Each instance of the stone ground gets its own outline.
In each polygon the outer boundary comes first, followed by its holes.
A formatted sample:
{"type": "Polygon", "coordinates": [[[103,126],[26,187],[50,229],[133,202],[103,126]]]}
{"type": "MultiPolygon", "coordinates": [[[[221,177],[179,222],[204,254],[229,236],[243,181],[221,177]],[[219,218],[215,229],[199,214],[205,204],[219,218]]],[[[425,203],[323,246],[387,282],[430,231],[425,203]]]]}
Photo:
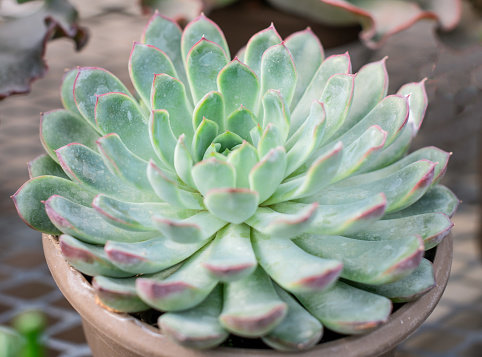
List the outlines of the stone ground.
{"type": "MultiPolygon", "coordinates": [[[[480,49],[463,52],[454,52],[438,44],[433,35],[429,24],[422,24],[393,38],[380,50],[371,52],[353,44],[328,51],[328,54],[350,51],[355,70],[364,62],[389,57],[387,65],[390,76],[390,93],[395,92],[403,83],[429,77],[427,84],[430,103],[425,122],[414,146],[434,145],[454,153],[444,182],[464,201],[454,219],[454,258],[451,278],[441,302],[421,328],[399,347],[397,357],[447,357],[451,356],[470,357],[482,356],[482,267],[477,243],[480,202],[477,169],[482,121],[482,53],[480,49]]],[[[76,0],[82,16],[82,23],[91,30],[91,40],[82,52],[76,54],[70,41],[60,39],[49,44],[46,56],[50,69],[46,77],[34,83],[32,93],[26,96],[11,97],[0,103],[0,229],[2,233],[0,240],[0,324],[6,324],[21,311],[30,308],[42,309],[48,315],[47,343],[49,356],[78,357],[91,355],[82,332],[79,317],[58,290],[49,273],[42,254],[40,233],[31,230],[19,219],[9,197],[28,179],[26,163],[43,152],[38,136],[39,113],[60,107],[58,88],[64,68],[76,66],[98,66],[106,68],[128,84],[127,62],[133,41],[137,40],[147,19],[141,16],[133,0],[100,0],[96,2],[76,0]]]]}

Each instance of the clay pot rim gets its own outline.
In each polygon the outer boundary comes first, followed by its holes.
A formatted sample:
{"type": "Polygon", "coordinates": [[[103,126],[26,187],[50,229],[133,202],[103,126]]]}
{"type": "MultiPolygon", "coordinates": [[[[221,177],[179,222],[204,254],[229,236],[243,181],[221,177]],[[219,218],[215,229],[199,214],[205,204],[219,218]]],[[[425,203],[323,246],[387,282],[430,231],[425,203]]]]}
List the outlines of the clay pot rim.
{"type": "MultiPolygon", "coordinates": [[[[164,356],[204,357],[213,356],[272,356],[280,353],[273,350],[259,350],[221,347],[206,351],[192,350],[180,346],[161,334],[159,330],[142,322],[127,314],[118,314],[110,312],[96,304],[94,290],[84,276],[66,262],[61,253],[56,238],[43,233],[43,247],[48,266],[55,281],[64,295],[78,313],[91,325],[116,341],[128,350],[143,355],[155,356],[160,353],[164,356]]],[[[283,355],[294,355],[306,357],[312,357],[322,355],[326,357],[333,357],[342,355],[346,357],[370,357],[380,355],[394,348],[418,328],[426,319],[437,305],[447,284],[450,273],[453,252],[452,248],[453,238],[451,232],[437,247],[434,262],[436,285],[432,290],[415,301],[405,304],[392,314],[384,325],[368,334],[349,336],[341,339],[320,344],[311,350],[294,353],[283,353],[283,355]]]]}

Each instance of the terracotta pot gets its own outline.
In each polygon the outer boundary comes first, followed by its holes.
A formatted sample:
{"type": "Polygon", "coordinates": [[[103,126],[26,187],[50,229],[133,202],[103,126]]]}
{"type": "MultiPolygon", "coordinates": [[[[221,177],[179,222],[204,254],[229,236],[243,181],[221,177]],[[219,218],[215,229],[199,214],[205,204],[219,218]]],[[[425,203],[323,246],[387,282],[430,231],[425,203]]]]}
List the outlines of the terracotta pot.
{"type": "Polygon", "coordinates": [[[96,304],[94,291],[89,282],[64,260],[55,237],[43,234],[43,246],[47,262],[53,277],[63,294],[82,317],[83,327],[89,344],[95,357],[181,357],[259,356],[292,355],[307,357],[321,356],[326,357],[384,357],[393,356],[395,348],[421,325],[434,309],[442,295],[449,277],[452,259],[452,234],[448,235],[437,248],[434,261],[434,267],[437,286],[429,292],[414,302],[406,303],[391,315],[387,323],[369,334],[346,337],[320,344],[311,350],[297,353],[280,353],[270,350],[241,349],[222,347],[207,351],[199,351],[183,348],[162,335],[159,330],[142,322],[127,314],[118,314],[110,312],[96,304]]]}

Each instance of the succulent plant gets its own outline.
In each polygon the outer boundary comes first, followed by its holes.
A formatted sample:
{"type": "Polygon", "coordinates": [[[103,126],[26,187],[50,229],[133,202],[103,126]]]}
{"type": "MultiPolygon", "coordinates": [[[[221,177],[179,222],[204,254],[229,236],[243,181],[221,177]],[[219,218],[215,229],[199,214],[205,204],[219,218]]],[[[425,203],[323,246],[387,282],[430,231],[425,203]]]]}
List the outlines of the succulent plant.
{"type": "Polygon", "coordinates": [[[295,2],[288,0],[268,0],[272,5],[291,12],[316,20],[329,25],[353,25],[360,24],[363,30],[359,37],[368,47],[377,48],[390,36],[411,26],[418,21],[425,19],[435,20],[442,31],[452,31],[460,21],[462,9],[462,0],[412,0],[408,1],[394,0],[365,0],[361,1],[347,0],[306,0],[295,2]]]}
{"type": "Polygon", "coordinates": [[[40,138],[47,153],[29,163],[30,178],[13,197],[20,215],[31,228],[59,237],[60,250],[72,266],[92,278],[99,303],[112,310],[133,313],[153,308],[163,312],[158,324],[163,332],[181,344],[197,348],[210,348],[223,342],[230,333],[248,338],[261,337],[266,344],[282,351],[312,347],[320,338],[324,327],[345,334],[367,333],[387,320],[394,302],[413,300],[434,286],[433,267],[423,256],[425,250],[436,246],[450,231],[458,200],[447,188],[438,184],[446,169],[449,154],[432,146],[405,155],[421,124],[427,104],[424,82],[405,84],[396,95],[387,96],[388,79],[384,59],[366,65],[353,76],[348,53],[325,58],[319,40],[309,29],[293,34],[283,41],[272,25],[254,36],[232,62],[224,35],[215,23],[202,15],[187,25],[183,32],[173,21],[155,14],[146,26],[140,43],[134,44],[129,61],[129,73],[138,96],[133,95],[114,75],[101,68],[76,68],[66,72],[60,92],[64,108],[41,114],[40,138]]]}

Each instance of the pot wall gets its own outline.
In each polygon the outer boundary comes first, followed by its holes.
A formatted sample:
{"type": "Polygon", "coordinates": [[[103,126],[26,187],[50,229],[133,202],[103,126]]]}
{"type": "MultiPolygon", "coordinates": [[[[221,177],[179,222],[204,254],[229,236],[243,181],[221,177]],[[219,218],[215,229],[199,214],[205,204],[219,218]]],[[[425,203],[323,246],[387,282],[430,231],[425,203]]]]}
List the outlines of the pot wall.
{"type": "Polygon", "coordinates": [[[419,327],[431,313],[441,298],[449,277],[452,258],[452,234],[448,235],[438,247],[434,262],[434,267],[437,286],[416,301],[404,305],[391,315],[387,323],[368,334],[349,337],[321,344],[310,350],[297,353],[281,353],[271,350],[251,350],[247,349],[219,348],[207,351],[200,351],[184,348],[171,341],[160,333],[158,329],[143,323],[128,315],[111,313],[95,303],[95,295],[91,286],[80,273],[70,266],[62,256],[55,237],[43,234],[43,243],[46,259],[53,277],[63,294],[82,317],[84,330],[89,344],[95,357],[180,357],[200,357],[241,356],[259,357],[275,355],[309,357],[321,356],[328,357],[392,357],[393,349],[419,327]]]}

